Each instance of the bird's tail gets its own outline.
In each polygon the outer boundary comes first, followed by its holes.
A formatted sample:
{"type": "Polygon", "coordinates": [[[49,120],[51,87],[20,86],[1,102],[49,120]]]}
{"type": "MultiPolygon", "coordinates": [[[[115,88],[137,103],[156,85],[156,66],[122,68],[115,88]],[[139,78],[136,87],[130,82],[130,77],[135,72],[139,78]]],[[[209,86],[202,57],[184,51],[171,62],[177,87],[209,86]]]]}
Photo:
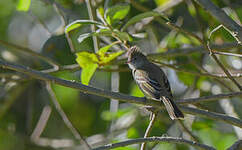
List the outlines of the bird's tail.
{"type": "Polygon", "coordinates": [[[162,96],[161,100],[162,100],[170,117],[172,120],[177,119],[184,119],[184,115],[183,114],[177,106],[172,100],[167,97],[162,96]]]}

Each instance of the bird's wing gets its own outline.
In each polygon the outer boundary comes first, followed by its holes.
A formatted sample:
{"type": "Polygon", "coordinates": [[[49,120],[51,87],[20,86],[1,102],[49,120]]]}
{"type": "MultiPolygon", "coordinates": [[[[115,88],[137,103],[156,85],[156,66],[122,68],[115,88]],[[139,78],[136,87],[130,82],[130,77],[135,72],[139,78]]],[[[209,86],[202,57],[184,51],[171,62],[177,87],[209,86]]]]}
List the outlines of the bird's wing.
{"type": "Polygon", "coordinates": [[[140,88],[144,93],[147,96],[160,101],[160,94],[162,90],[161,83],[160,85],[159,81],[154,78],[153,78],[147,74],[148,73],[142,70],[135,70],[133,73],[134,78],[136,82],[140,88]]]}

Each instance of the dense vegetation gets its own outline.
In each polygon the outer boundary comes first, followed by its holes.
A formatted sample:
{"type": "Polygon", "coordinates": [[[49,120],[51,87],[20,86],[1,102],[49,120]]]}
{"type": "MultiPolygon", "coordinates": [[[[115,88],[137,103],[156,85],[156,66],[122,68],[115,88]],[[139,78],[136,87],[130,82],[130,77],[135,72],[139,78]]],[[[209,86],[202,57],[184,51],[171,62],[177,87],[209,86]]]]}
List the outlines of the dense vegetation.
{"type": "Polygon", "coordinates": [[[148,140],[146,149],[160,150],[215,149],[221,150],[229,148],[240,150],[242,135],[242,100],[242,46],[242,29],[241,25],[242,15],[242,1],[236,0],[114,0],[0,0],[0,117],[0,150],[48,150],[61,148],[71,150],[96,148],[111,143],[119,143],[115,145],[107,145],[106,149],[116,145],[116,150],[134,150],[139,149],[142,142],[148,140]],[[132,74],[126,63],[126,52],[133,45],[138,46],[142,52],[146,54],[149,60],[160,66],[165,72],[170,82],[173,94],[177,103],[185,115],[185,119],[181,121],[172,121],[163,106],[156,102],[146,101],[132,78],[132,74]],[[153,138],[143,138],[150,122],[149,113],[144,107],[147,104],[161,109],[148,135],[153,138]]]}

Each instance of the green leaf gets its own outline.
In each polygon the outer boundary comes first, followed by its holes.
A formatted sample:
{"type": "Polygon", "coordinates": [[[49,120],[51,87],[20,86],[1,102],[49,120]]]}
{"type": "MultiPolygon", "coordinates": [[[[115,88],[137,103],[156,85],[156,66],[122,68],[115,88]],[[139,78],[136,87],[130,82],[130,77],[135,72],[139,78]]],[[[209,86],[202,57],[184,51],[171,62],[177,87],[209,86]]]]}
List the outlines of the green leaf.
{"type": "Polygon", "coordinates": [[[108,63],[113,60],[124,52],[125,51],[120,51],[118,52],[117,52],[109,54],[102,55],[98,58],[100,59],[99,62],[100,65],[104,65],[108,63]]]}
{"type": "Polygon", "coordinates": [[[166,21],[170,21],[169,20],[164,14],[153,11],[149,11],[151,12],[146,12],[135,16],[132,18],[123,26],[122,31],[123,31],[129,26],[135,23],[140,21],[145,18],[150,17],[155,17],[159,16],[166,21]]]}
{"type": "Polygon", "coordinates": [[[90,20],[77,20],[71,23],[65,27],[65,33],[67,33],[77,28],[78,28],[83,25],[95,24],[96,25],[102,25],[102,23],[90,20]]]}
{"type": "Polygon", "coordinates": [[[30,7],[31,1],[32,0],[20,0],[18,1],[17,10],[20,11],[28,11],[30,7]]]}
{"type": "Polygon", "coordinates": [[[117,42],[113,42],[113,43],[104,47],[100,48],[98,52],[96,52],[100,55],[104,55],[113,45],[117,44],[117,42]]]}
{"type": "Polygon", "coordinates": [[[76,53],[77,57],[76,60],[78,64],[79,64],[82,69],[81,78],[81,82],[86,85],[88,85],[89,82],[91,78],[98,66],[98,59],[96,54],[87,52],[78,52],[80,53],[76,53]]]}
{"type": "Polygon", "coordinates": [[[107,9],[107,11],[105,13],[105,18],[107,22],[107,23],[111,25],[112,24],[116,21],[118,21],[124,19],[128,13],[130,9],[130,6],[127,4],[118,4],[120,5],[116,5],[107,9]]]}
{"type": "Polygon", "coordinates": [[[81,75],[81,81],[84,85],[88,85],[89,82],[94,73],[98,66],[98,64],[92,64],[92,63],[88,65],[84,68],[82,68],[81,75]]]}

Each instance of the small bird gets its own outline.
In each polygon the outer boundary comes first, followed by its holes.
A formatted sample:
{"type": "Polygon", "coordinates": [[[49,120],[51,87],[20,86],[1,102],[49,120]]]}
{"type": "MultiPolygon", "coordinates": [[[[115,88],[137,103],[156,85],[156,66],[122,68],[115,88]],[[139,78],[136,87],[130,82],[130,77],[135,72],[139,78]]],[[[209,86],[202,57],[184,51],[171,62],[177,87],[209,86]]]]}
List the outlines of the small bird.
{"type": "Polygon", "coordinates": [[[183,113],[181,112],[173,100],[172,101],[173,98],[170,87],[169,82],[165,74],[160,67],[159,67],[153,63],[150,62],[146,57],[146,56],[141,53],[136,46],[134,46],[129,49],[128,54],[128,59],[127,63],[132,71],[133,77],[136,82],[141,90],[147,98],[157,101],[162,101],[164,104],[169,115],[172,120],[177,119],[183,119],[184,117],[183,113]]]}

